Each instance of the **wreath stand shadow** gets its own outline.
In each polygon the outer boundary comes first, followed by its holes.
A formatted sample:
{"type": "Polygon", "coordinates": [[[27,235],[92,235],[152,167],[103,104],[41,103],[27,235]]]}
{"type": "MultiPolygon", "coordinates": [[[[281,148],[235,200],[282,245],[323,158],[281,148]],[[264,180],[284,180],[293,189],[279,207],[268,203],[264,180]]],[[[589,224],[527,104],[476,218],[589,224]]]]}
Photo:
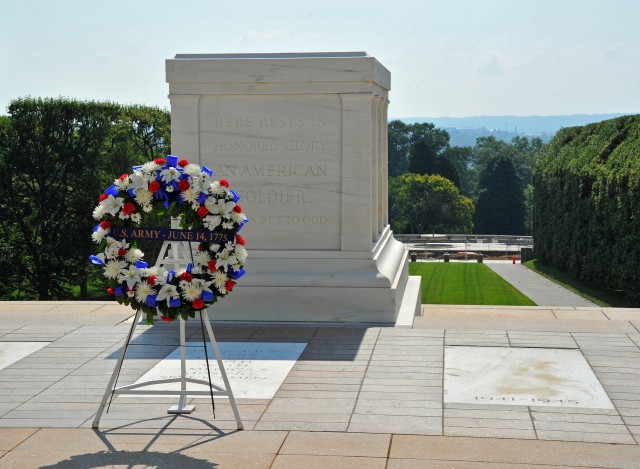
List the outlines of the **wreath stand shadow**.
{"type": "MultiPolygon", "coordinates": [[[[186,377],[186,359],[185,320],[180,317],[180,331],[181,373],[180,377],[148,381],[117,387],[117,380],[129,345],[141,317],[142,311],[138,310],[135,315],[124,345],[92,425],[93,428],[98,428],[100,419],[108,402],[117,394],[125,395],[174,395],[179,396],[179,402],[168,409],[168,414],[189,414],[195,410],[195,406],[186,404],[187,396],[207,395],[211,397],[213,406],[213,396],[224,396],[228,397],[239,431],[244,428],[215,337],[206,309],[198,312],[201,322],[205,355],[207,354],[207,346],[204,334],[205,328],[221,374],[223,386],[212,384],[209,368],[209,358],[205,356],[209,380],[207,381],[186,377]],[[181,390],[171,390],[143,389],[148,386],[172,383],[180,383],[181,390]],[[187,390],[187,383],[207,386],[209,390],[187,390]]],[[[192,245],[188,242],[164,241],[156,265],[160,266],[171,265],[177,270],[189,263],[192,245]],[[166,257],[170,247],[171,257],[166,257]]],[[[172,220],[172,229],[179,228],[179,221],[172,220]]]]}

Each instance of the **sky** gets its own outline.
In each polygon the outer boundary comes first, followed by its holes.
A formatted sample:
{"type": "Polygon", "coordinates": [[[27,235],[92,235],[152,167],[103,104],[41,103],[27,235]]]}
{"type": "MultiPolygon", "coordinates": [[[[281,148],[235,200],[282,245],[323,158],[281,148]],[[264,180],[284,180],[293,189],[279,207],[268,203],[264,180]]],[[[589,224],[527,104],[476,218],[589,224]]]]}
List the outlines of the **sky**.
{"type": "Polygon", "coordinates": [[[303,1],[227,0],[0,0],[0,114],[6,114],[9,101],[21,97],[59,97],[151,105],[169,109],[164,60],[185,53],[238,53],[367,51],[391,71],[389,118],[494,115],[547,115],[613,113],[640,113],[640,1],[634,0],[407,0],[380,1],[342,0],[303,1]]]}

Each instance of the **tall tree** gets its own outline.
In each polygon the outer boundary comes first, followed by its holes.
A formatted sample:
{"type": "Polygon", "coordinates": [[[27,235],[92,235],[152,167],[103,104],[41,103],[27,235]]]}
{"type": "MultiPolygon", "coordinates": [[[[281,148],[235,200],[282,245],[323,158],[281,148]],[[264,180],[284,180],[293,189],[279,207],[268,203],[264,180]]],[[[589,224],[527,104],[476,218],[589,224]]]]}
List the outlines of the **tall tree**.
{"type": "Polygon", "coordinates": [[[474,167],[475,163],[475,156],[472,147],[465,147],[451,146],[444,152],[443,156],[454,165],[460,183],[456,185],[465,196],[470,197],[474,194],[474,190],[476,182],[476,176],[474,167]]]}
{"type": "Polygon", "coordinates": [[[408,171],[417,174],[434,174],[434,170],[436,166],[436,160],[441,157],[449,146],[449,133],[445,130],[436,128],[434,124],[430,123],[417,123],[410,126],[410,137],[411,145],[409,155],[409,160],[408,171]]]}
{"type": "Polygon", "coordinates": [[[422,175],[410,173],[389,180],[389,203],[390,223],[393,230],[399,233],[469,233],[472,229],[473,204],[470,199],[461,195],[459,191],[451,181],[439,175],[422,175]]]}
{"type": "Polygon", "coordinates": [[[495,155],[489,156],[479,174],[479,191],[474,218],[475,232],[482,234],[496,234],[517,235],[525,233],[524,220],[525,211],[523,190],[513,162],[507,155],[499,153],[495,155]]]}
{"type": "Polygon", "coordinates": [[[408,125],[399,120],[394,120],[388,123],[388,171],[389,177],[395,177],[404,174],[407,170],[409,162],[409,149],[411,144],[410,137],[410,131],[408,125]]]}

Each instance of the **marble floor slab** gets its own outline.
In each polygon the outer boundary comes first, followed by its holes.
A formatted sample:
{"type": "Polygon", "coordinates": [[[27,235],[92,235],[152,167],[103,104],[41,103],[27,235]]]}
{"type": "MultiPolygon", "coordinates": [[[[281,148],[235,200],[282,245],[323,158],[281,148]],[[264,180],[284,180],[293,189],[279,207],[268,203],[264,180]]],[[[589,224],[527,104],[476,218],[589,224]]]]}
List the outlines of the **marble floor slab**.
{"type": "MultiPolygon", "coordinates": [[[[269,399],[273,398],[278,389],[305,348],[307,343],[255,342],[219,342],[218,344],[228,378],[235,398],[269,399]]],[[[160,379],[180,377],[180,347],[177,347],[173,352],[142,376],[136,383],[160,379]]],[[[189,342],[186,348],[186,357],[187,377],[203,380],[208,379],[204,348],[201,342],[189,342]]],[[[211,377],[214,384],[221,384],[221,376],[210,343],[207,347],[211,377]]],[[[167,385],[150,385],[147,389],[180,389],[178,382],[167,385]]],[[[188,385],[187,390],[207,389],[206,387],[197,385],[188,385]]]]}
{"type": "Polygon", "coordinates": [[[5,368],[39,350],[49,344],[51,342],[26,342],[9,341],[5,342],[0,342],[0,370],[5,368]]]}
{"type": "Polygon", "coordinates": [[[612,410],[613,406],[606,393],[582,354],[580,350],[528,348],[454,346],[445,348],[444,395],[444,403],[461,403],[591,408],[612,410]]]}

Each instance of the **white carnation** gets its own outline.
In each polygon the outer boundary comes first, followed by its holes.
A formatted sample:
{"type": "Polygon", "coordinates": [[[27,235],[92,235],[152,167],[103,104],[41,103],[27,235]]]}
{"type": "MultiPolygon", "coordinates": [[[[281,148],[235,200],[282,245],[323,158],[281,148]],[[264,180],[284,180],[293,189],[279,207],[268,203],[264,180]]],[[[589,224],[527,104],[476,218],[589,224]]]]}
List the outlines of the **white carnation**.
{"type": "Polygon", "coordinates": [[[100,204],[94,208],[93,213],[93,218],[97,220],[101,220],[106,212],[106,208],[104,205],[100,204]]]}

